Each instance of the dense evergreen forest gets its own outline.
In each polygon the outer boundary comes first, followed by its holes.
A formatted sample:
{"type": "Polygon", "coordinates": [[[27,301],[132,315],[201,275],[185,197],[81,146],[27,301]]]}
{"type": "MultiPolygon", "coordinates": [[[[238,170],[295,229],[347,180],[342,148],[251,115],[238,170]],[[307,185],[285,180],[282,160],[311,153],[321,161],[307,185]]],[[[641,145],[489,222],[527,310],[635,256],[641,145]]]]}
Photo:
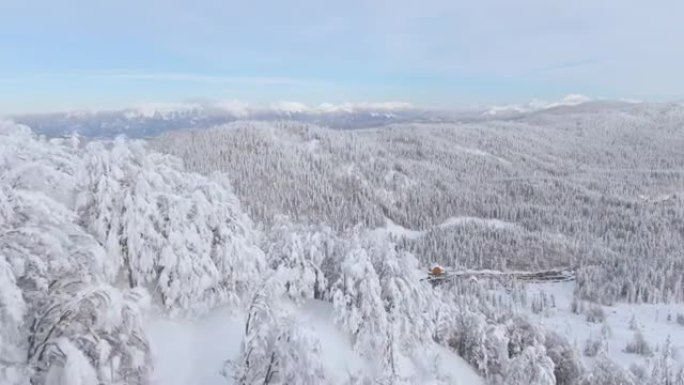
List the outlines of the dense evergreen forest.
{"type": "Polygon", "coordinates": [[[518,118],[471,123],[399,124],[365,130],[334,130],[293,122],[273,123],[241,122],[206,130],[196,130],[163,135],[152,143],[156,149],[179,156],[189,169],[206,174],[220,170],[229,174],[236,193],[254,220],[268,227],[278,215],[286,215],[296,223],[326,224],[336,231],[343,231],[359,226],[373,228],[385,226],[388,220],[410,230],[424,231],[421,237],[403,237],[397,241],[426,265],[435,262],[455,267],[483,269],[539,269],[559,267],[577,269],[579,297],[602,303],[684,301],[684,108],[670,105],[620,105],[611,108],[589,104],[576,107],[561,107],[528,114],[518,118]]]}

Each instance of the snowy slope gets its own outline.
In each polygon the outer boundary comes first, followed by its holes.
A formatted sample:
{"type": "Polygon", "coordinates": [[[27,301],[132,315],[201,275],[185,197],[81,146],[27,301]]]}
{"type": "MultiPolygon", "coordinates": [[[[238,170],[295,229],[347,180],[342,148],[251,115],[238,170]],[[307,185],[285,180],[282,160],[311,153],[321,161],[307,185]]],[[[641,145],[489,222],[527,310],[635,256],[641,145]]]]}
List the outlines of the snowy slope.
{"type": "Polygon", "coordinates": [[[219,374],[225,360],[234,358],[238,355],[244,329],[244,317],[240,314],[235,314],[226,308],[215,309],[211,314],[194,321],[184,321],[174,320],[163,317],[155,317],[146,324],[146,328],[151,344],[155,370],[153,376],[153,384],[162,385],[225,385],[227,380],[219,374]]]}
{"type": "MultiPolygon", "coordinates": [[[[466,216],[450,217],[442,223],[433,228],[446,229],[452,227],[471,225],[494,229],[503,229],[512,228],[515,224],[496,219],[472,217],[466,216]]],[[[391,219],[387,218],[385,226],[377,228],[376,231],[380,233],[385,233],[399,238],[416,239],[426,234],[429,230],[420,231],[408,229],[392,221],[391,219]]]]}
{"type": "MultiPolygon", "coordinates": [[[[245,315],[235,314],[226,308],[221,308],[195,321],[181,321],[168,319],[162,316],[151,319],[146,326],[154,358],[155,371],[152,382],[156,385],[228,385],[231,381],[224,377],[220,373],[226,360],[236,358],[240,350],[245,324],[245,315]]],[[[311,329],[321,342],[321,359],[327,376],[335,384],[345,384],[349,379],[349,374],[369,373],[373,370],[374,363],[365,361],[353,348],[349,337],[334,324],[332,304],[312,299],[295,309],[295,316],[302,326],[311,329]]],[[[412,379],[412,384],[437,384],[436,374],[440,380],[448,379],[448,384],[461,385],[478,385],[484,383],[476,372],[456,354],[443,347],[433,345],[425,356],[402,357],[400,370],[402,375],[412,379]]]]}
{"type": "MultiPolygon", "coordinates": [[[[573,313],[571,309],[575,282],[542,283],[528,285],[528,300],[542,293],[549,297],[553,296],[556,306],[548,308],[537,314],[533,313],[528,306],[521,306],[520,310],[528,315],[530,319],[543,326],[562,334],[567,337],[570,342],[576,344],[581,352],[587,339],[600,339],[602,335],[602,328],[607,325],[610,331],[607,338],[607,352],[609,357],[626,368],[633,364],[645,364],[654,358],[624,352],[625,346],[633,340],[635,331],[629,328],[633,317],[637,326],[657,356],[659,347],[663,345],[669,335],[674,349],[684,354],[684,325],[677,323],[677,314],[684,314],[684,304],[617,304],[613,306],[604,306],[605,322],[594,323],[588,322],[586,315],[573,313]]],[[[680,354],[674,358],[684,365],[684,355],[680,354]]],[[[585,357],[589,363],[593,360],[585,357]]]]}

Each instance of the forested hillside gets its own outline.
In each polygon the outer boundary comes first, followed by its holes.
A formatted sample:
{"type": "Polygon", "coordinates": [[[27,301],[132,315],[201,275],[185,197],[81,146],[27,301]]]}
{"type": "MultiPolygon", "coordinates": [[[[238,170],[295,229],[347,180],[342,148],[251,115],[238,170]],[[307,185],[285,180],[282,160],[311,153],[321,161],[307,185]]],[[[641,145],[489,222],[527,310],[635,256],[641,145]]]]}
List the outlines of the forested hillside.
{"type": "Polygon", "coordinates": [[[254,219],[268,227],[277,215],[286,214],[295,222],[326,224],[339,232],[358,225],[369,228],[383,227],[389,221],[410,230],[424,231],[424,236],[399,239],[403,249],[413,252],[424,264],[439,262],[450,266],[497,269],[539,269],[556,267],[577,268],[579,297],[608,304],[617,301],[639,302],[684,301],[684,150],[684,108],[674,105],[616,104],[586,103],[571,107],[563,106],[520,115],[504,120],[493,119],[473,123],[401,124],[362,130],[334,130],[293,122],[278,123],[242,122],[206,130],[197,130],[163,135],[152,143],[159,150],[180,156],[188,168],[203,173],[223,170],[231,176],[236,193],[254,219]]]}
{"type": "MultiPolygon", "coordinates": [[[[176,159],[147,151],[145,143],[118,139],[108,142],[38,138],[26,127],[3,123],[0,133],[2,197],[0,248],[0,335],[1,341],[0,382],[10,384],[153,384],[155,357],[149,343],[146,321],[152,315],[191,320],[221,306],[246,317],[241,341],[225,340],[214,343],[241,344],[240,354],[225,358],[225,383],[249,384],[400,383],[453,383],[459,380],[448,374],[451,364],[435,361],[442,348],[452,348],[494,381],[525,377],[524,366],[513,364],[545,354],[536,338],[524,343],[511,338],[525,327],[506,322],[501,311],[493,309],[482,292],[441,292],[422,281],[418,262],[411,253],[400,251],[386,235],[357,228],[340,233],[324,227],[295,224],[282,217],[266,234],[254,229],[223,175],[202,176],[184,171],[176,159]],[[316,353],[320,338],[295,317],[298,307],[313,300],[331,306],[334,324],[368,365],[341,378],[332,375],[316,353]],[[490,341],[499,356],[494,362],[462,349],[484,349],[467,342],[459,318],[468,314],[480,323],[479,334],[486,331],[485,310],[498,334],[490,341]],[[503,353],[508,345],[515,346],[515,353],[503,353]]],[[[546,357],[545,379],[553,378],[553,360],[546,357]]]]}

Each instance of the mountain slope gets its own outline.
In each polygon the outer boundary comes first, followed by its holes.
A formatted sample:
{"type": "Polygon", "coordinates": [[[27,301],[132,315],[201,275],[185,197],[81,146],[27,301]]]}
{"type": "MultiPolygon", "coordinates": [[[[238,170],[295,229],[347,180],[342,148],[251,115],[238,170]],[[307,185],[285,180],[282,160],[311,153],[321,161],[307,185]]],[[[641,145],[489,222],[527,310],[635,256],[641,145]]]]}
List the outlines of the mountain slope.
{"type": "Polygon", "coordinates": [[[435,262],[465,268],[518,269],[579,268],[580,292],[586,298],[607,303],[622,300],[633,302],[684,300],[680,278],[684,269],[679,253],[684,247],[684,197],[681,187],[684,183],[684,152],[684,108],[670,105],[598,104],[586,103],[560,110],[556,108],[533,112],[517,119],[456,124],[399,124],[378,128],[348,131],[333,130],[301,123],[240,122],[221,127],[162,135],[153,141],[154,148],[180,156],[190,169],[204,173],[227,171],[234,181],[235,191],[253,218],[269,227],[277,215],[288,215],[294,222],[325,223],[340,231],[359,225],[375,229],[391,222],[411,231],[422,231],[425,236],[403,239],[402,244],[426,264],[435,262]],[[479,218],[456,226],[440,227],[447,219],[462,217],[479,218]],[[483,224],[493,221],[507,222],[513,226],[498,229],[483,224]]]}

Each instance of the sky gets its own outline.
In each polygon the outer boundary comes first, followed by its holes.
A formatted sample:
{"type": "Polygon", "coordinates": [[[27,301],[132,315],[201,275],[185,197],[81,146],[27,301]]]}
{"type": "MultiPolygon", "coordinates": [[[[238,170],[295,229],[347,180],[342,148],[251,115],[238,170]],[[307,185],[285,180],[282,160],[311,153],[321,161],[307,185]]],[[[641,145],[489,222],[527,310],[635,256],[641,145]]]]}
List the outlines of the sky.
{"type": "Polygon", "coordinates": [[[432,106],[455,106],[520,102],[535,99],[557,99],[567,94],[582,94],[598,98],[624,98],[644,100],[677,100],[684,97],[684,0],[419,0],[354,0],[336,1],[314,0],[247,1],[219,0],[0,0],[0,113],[115,108],[151,102],[179,102],[193,100],[239,100],[250,103],[265,104],[287,100],[313,104],[351,102],[400,101],[432,106]]]}

